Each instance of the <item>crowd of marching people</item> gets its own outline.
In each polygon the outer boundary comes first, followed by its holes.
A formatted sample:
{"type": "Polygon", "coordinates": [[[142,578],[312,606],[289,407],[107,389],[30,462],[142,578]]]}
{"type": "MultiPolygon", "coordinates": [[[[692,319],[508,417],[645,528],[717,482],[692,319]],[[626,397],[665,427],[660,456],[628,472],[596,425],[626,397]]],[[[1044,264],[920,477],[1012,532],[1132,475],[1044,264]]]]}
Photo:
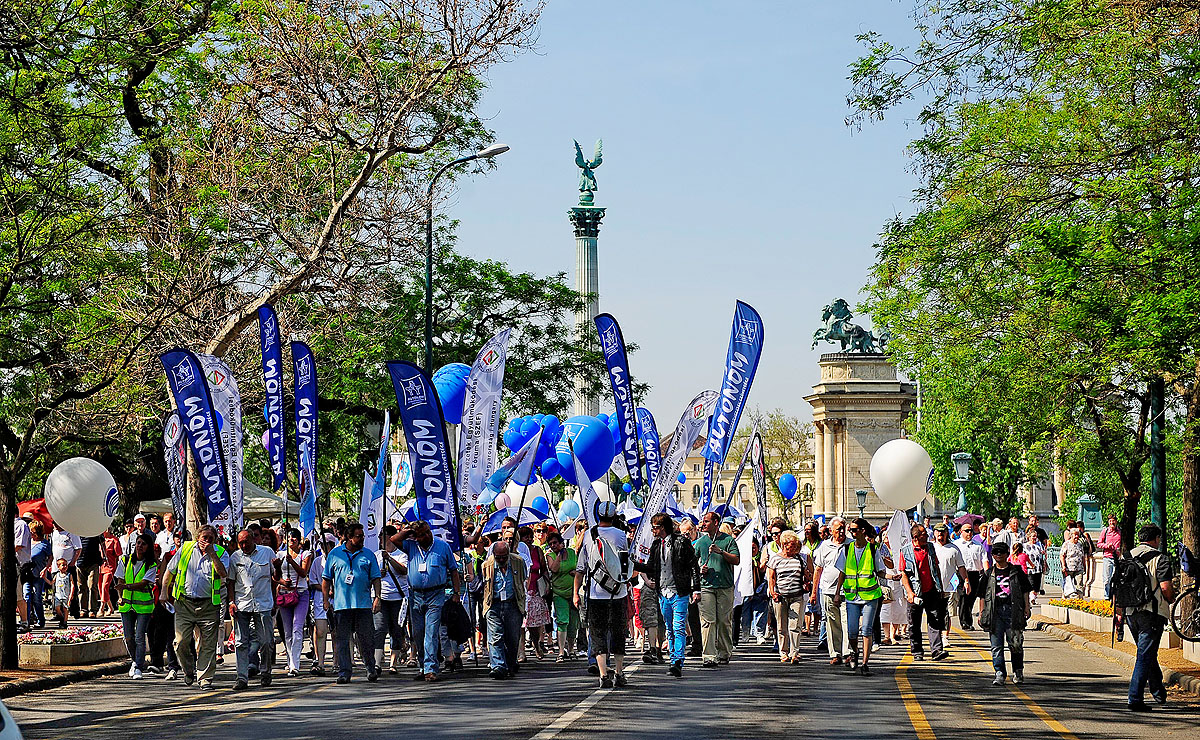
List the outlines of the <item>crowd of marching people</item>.
{"type": "Polygon", "coordinates": [[[708,512],[696,522],[659,513],[649,521],[654,542],[641,563],[630,552],[636,526],[624,521],[614,503],[599,502],[592,528],[582,520],[522,525],[508,517],[497,532],[484,533],[470,521],[463,528],[464,550],[455,552],[423,522],[391,521],[379,530],[377,550],[366,549],[363,524],[330,518],[308,539],[295,529],[256,521],[227,538],[207,524],[191,534],[172,519],[139,515],[123,524],[125,531],[83,541],[58,529],[47,538],[40,522],[19,519],[16,523],[23,629],[45,625],[47,597],[61,627],[72,610],[87,617],[119,613],[131,662],[129,677],[155,676],[211,688],[218,666],[231,657],[237,671],[233,690],[269,685],[275,675],[335,675],[337,683],[349,683],[360,663],[368,681],[411,668],[414,680],[434,682],[483,659],[493,679],[512,679],[528,661],[585,662],[604,689],[626,686],[626,650],[631,646],[645,664],[666,665],[671,676],[683,677],[685,661],[705,670],[728,664],[739,642],[773,643],[781,664],[802,663],[801,638],[813,637],[830,664],[869,678],[873,654],[883,646],[907,646],[915,660],[948,658],[953,613],[963,631],[981,629],[989,635],[996,684],[1024,682],[1023,631],[1043,584],[1048,538],[1034,516],[1023,529],[1020,521],[916,523],[898,546],[865,518],[810,521],[798,532],[776,517],[763,536],[740,537],[749,524],[708,512]]]}

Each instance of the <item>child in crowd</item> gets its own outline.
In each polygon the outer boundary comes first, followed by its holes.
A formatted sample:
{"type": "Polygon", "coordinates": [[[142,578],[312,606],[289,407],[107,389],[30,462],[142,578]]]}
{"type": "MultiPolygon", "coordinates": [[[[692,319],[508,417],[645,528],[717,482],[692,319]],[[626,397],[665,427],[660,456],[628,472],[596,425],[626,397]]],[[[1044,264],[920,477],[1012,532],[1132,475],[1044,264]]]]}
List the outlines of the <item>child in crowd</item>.
{"type": "Polygon", "coordinates": [[[59,629],[67,629],[68,610],[69,605],[76,591],[76,574],[65,559],[59,558],[56,562],[56,571],[46,579],[53,588],[53,610],[59,622],[59,629]]]}

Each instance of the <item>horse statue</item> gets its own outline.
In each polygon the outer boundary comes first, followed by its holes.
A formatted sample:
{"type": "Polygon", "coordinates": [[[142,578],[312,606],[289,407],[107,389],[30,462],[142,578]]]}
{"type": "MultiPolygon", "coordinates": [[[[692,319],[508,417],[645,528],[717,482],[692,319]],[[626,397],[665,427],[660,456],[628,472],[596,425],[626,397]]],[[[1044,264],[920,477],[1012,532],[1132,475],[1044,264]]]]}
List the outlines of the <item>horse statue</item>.
{"type": "Polygon", "coordinates": [[[853,316],[845,299],[838,298],[823,308],[822,319],[824,327],[814,332],[812,345],[814,349],[820,341],[841,342],[841,351],[868,354],[882,353],[886,339],[876,337],[873,333],[850,321],[853,316]]]}

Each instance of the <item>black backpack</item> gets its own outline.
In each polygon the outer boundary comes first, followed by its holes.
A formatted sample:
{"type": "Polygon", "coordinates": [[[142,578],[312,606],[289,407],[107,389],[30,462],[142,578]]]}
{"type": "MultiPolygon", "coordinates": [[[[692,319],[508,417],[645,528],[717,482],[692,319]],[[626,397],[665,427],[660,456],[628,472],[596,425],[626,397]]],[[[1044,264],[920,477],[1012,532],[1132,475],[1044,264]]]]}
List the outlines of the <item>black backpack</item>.
{"type": "Polygon", "coordinates": [[[1119,608],[1139,609],[1153,603],[1156,585],[1147,564],[1161,553],[1155,550],[1150,550],[1136,557],[1124,556],[1117,559],[1111,582],[1111,590],[1114,606],[1119,608]]]}

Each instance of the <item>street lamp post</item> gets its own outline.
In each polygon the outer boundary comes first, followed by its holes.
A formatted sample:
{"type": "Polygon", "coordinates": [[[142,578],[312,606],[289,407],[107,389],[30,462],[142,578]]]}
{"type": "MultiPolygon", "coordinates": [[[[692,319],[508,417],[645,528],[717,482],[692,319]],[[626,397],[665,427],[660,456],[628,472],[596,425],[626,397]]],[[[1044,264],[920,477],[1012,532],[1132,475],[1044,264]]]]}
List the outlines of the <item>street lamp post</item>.
{"type": "Polygon", "coordinates": [[[972,457],[970,453],[962,452],[952,453],[951,458],[955,471],[955,481],[958,485],[959,491],[956,516],[961,516],[966,513],[967,507],[967,503],[965,491],[965,486],[969,479],[972,457]]]}
{"type": "Polygon", "coordinates": [[[863,518],[867,499],[868,491],[861,489],[856,490],[857,506],[861,518],[863,518]]]}
{"type": "Polygon", "coordinates": [[[425,334],[424,339],[425,369],[431,376],[433,372],[432,323],[432,282],[433,260],[433,194],[436,183],[443,173],[454,166],[478,159],[489,159],[510,150],[507,145],[495,143],[473,154],[458,158],[442,166],[435,174],[429,183],[427,195],[426,265],[425,286],[425,334]]]}

